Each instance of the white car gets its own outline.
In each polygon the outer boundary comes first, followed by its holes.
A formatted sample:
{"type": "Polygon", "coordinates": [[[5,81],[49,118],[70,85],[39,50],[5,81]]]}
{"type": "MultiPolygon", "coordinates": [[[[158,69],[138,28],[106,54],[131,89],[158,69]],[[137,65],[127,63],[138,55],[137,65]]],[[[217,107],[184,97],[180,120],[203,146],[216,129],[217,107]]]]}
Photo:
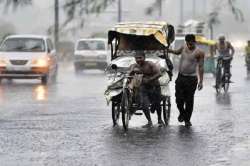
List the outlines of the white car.
{"type": "Polygon", "coordinates": [[[0,81],[4,78],[11,79],[40,79],[43,84],[47,83],[49,76],[55,76],[57,69],[57,62],[56,51],[50,38],[45,36],[31,35],[11,35],[4,39],[0,47],[0,81]]]}
{"type": "Polygon", "coordinates": [[[93,38],[91,39],[81,39],[76,42],[74,53],[74,63],[75,71],[78,71],[86,69],[99,69],[103,70],[107,67],[107,63],[108,47],[107,40],[102,38],[93,38]]]}

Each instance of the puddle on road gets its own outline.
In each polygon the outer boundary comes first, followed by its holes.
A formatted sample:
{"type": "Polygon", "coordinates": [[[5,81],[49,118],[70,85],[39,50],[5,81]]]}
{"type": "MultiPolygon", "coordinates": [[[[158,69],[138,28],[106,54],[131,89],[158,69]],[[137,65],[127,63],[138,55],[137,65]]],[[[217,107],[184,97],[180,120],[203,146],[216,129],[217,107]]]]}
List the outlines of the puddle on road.
{"type": "Polygon", "coordinates": [[[43,85],[37,85],[39,86],[35,86],[33,89],[33,99],[37,100],[38,101],[46,101],[48,98],[48,87],[43,85]]]}
{"type": "Polygon", "coordinates": [[[18,102],[22,102],[23,100],[27,101],[24,103],[26,103],[33,100],[34,101],[47,101],[48,97],[48,91],[49,93],[48,87],[47,85],[43,85],[32,82],[27,82],[23,83],[22,81],[16,81],[18,82],[13,82],[10,84],[6,84],[0,85],[0,101],[3,105],[6,102],[14,103],[18,102]]]}

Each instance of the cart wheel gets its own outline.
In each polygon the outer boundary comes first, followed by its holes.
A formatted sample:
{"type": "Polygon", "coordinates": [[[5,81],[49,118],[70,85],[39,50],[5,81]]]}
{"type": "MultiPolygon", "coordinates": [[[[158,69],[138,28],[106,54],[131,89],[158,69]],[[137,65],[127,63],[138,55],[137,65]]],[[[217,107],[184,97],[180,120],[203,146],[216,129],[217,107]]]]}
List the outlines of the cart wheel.
{"type": "Polygon", "coordinates": [[[221,82],[220,84],[217,84],[216,87],[216,91],[217,93],[221,93],[222,86],[221,82]]]}
{"type": "Polygon", "coordinates": [[[127,131],[128,129],[129,122],[130,116],[130,109],[131,103],[129,99],[130,96],[128,91],[129,90],[125,89],[122,95],[121,109],[122,113],[122,121],[124,130],[127,131]]]}
{"type": "Polygon", "coordinates": [[[43,85],[47,85],[48,81],[48,75],[43,76],[41,78],[41,82],[43,85]]]}
{"type": "Polygon", "coordinates": [[[171,111],[171,99],[169,95],[168,97],[167,97],[163,100],[162,109],[164,121],[166,126],[169,124],[170,115],[171,111]]]}
{"type": "Polygon", "coordinates": [[[230,82],[229,84],[229,78],[230,77],[226,76],[225,77],[224,87],[223,87],[226,94],[228,91],[230,82]]]}
{"type": "Polygon", "coordinates": [[[222,76],[221,69],[219,66],[216,71],[216,81],[215,86],[217,94],[218,93],[220,93],[222,88],[222,76]]]}
{"type": "Polygon", "coordinates": [[[116,126],[118,122],[120,113],[120,108],[119,104],[114,104],[116,103],[112,102],[112,114],[113,126],[116,126]]]}

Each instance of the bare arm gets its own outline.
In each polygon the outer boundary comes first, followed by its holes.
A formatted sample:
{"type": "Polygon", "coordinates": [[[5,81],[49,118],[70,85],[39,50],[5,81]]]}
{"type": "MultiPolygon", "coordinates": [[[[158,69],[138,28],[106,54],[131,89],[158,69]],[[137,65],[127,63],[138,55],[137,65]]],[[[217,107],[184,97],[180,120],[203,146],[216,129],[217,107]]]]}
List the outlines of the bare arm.
{"type": "Polygon", "coordinates": [[[160,77],[161,77],[161,75],[160,68],[153,63],[151,63],[149,64],[152,71],[152,75],[149,77],[145,77],[143,78],[143,82],[147,84],[152,82],[156,80],[160,77]]]}
{"type": "Polygon", "coordinates": [[[228,42],[229,46],[229,48],[231,51],[231,55],[233,58],[234,52],[235,54],[235,49],[234,48],[230,42],[228,42]]]}
{"type": "Polygon", "coordinates": [[[152,70],[154,74],[149,78],[149,81],[153,81],[159,78],[160,76],[161,78],[161,74],[160,69],[157,65],[153,64],[152,65],[152,70]]]}
{"type": "Polygon", "coordinates": [[[184,47],[182,45],[182,47],[176,50],[168,49],[168,52],[176,55],[180,55],[182,52],[184,47]]]}
{"type": "Polygon", "coordinates": [[[132,75],[134,75],[134,70],[136,66],[137,65],[133,64],[129,67],[129,72],[127,73],[131,76],[132,75]]]}
{"type": "Polygon", "coordinates": [[[217,42],[213,47],[213,50],[212,48],[214,55],[216,55],[218,48],[217,42]]]}
{"type": "Polygon", "coordinates": [[[199,85],[198,86],[199,90],[201,90],[203,85],[203,81],[204,67],[204,61],[205,53],[202,51],[200,51],[198,55],[198,71],[199,85]]]}

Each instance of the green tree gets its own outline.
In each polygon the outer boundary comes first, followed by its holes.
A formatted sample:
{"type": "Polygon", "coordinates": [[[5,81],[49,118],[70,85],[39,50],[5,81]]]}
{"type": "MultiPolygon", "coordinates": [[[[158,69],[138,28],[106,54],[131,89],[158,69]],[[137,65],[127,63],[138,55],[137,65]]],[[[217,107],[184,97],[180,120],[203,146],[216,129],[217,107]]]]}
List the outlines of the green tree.
{"type": "Polygon", "coordinates": [[[226,7],[224,6],[228,6],[234,16],[237,21],[242,22],[244,21],[244,16],[242,12],[237,6],[236,4],[237,0],[217,0],[213,3],[216,4],[216,5],[212,11],[209,14],[207,21],[208,27],[210,31],[210,38],[213,39],[214,37],[214,29],[219,23],[220,25],[220,20],[219,15],[220,17],[221,11],[226,7]]]}
{"type": "MultiPolygon", "coordinates": [[[[84,25],[84,21],[87,15],[92,13],[96,13],[98,14],[102,12],[104,10],[112,3],[116,1],[117,0],[64,0],[62,4],[59,5],[64,7],[63,8],[67,16],[66,20],[65,20],[63,25],[66,25],[73,20],[76,19],[81,21],[81,25],[83,26],[84,25]]],[[[16,9],[19,7],[23,7],[28,5],[32,5],[33,1],[34,0],[0,0],[0,4],[3,4],[5,9],[5,11],[7,11],[11,8],[16,9]]]]}
{"type": "Polygon", "coordinates": [[[4,10],[7,11],[11,8],[14,10],[18,8],[18,7],[22,7],[25,6],[30,5],[32,4],[32,0],[0,0],[0,4],[3,4],[4,6],[4,10]]]}
{"type": "Polygon", "coordinates": [[[237,0],[227,0],[227,2],[231,10],[234,15],[236,20],[243,22],[244,20],[244,16],[242,11],[238,8],[236,4],[237,0]]]}
{"type": "Polygon", "coordinates": [[[210,31],[210,39],[213,39],[214,37],[214,26],[218,25],[219,23],[220,25],[220,21],[218,17],[219,15],[218,11],[214,11],[210,13],[209,14],[207,22],[208,26],[208,27],[210,31]]]}
{"type": "MultiPolygon", "coordinates": [[[[92,13],[96,13],[98,14],[100,13],[108,7],[111,3],[115,1],[116,0],[67,0],[61,1],[61,0],[56,3],[59,7],[59,2],[61,3],[60,6],[63,6],[63,8],[66,14],[67,15],[66,20],[64,20],[61,27],[59,29],[59,20],[58,22],[59,17],[55,18],[55,25],[48,27],[48,33],[50,34],[54,33],[55,37],[55,40],[58,41],[58,37],[59,31],[63,30],[67,24],[74,20],[78,22],[80,22],[81,29],[84,25],[85,20],[88,15],[92,13]]],[[[4,6],[5,11],[7,11],[11,9],[15,10],[19,7],[23,7],[25,6],[32,5],[33,0],[0,0],[0,4],[3,4],[4,6]]],[[[78,27],[72,27],[74,28],[70,28],[64,32],[75,31],[78,27]]],[[[55,12],[56,14],[59,9],[55,7],[55,12]]]]}
{"type": "Polygon", "coordinates": [[[159,13],[159,17],[163,16],[162,15],[162,5],[163,1],[166,1],[164,0],[155,0],[150,6],[146,8],[145,12],[147,15],[151,15],[157,10],[159,13]]]}
{"type": "Polygon", "coordinates": [[[80,22],[80,26],[83,27],[85,22],[86,17],[90,14],[96,13],[97,14],[101,13],[103,11],[112,3],[116,1],[117,0],[66,0],[65,4],[63,5],[64,11],[65,11],[67,15],[67,19],[65,20],[64,25],[66,25],[73,20],[77,20],[80,22]]]}
{"type": "Polygon", "coordinates": [[[3,21],[5,20],[0,20],[1,24],[0,25],[0,42],[7,36],[13,34],[15,34],[16,30],[14,25],[8,22],[3,21]]]}

